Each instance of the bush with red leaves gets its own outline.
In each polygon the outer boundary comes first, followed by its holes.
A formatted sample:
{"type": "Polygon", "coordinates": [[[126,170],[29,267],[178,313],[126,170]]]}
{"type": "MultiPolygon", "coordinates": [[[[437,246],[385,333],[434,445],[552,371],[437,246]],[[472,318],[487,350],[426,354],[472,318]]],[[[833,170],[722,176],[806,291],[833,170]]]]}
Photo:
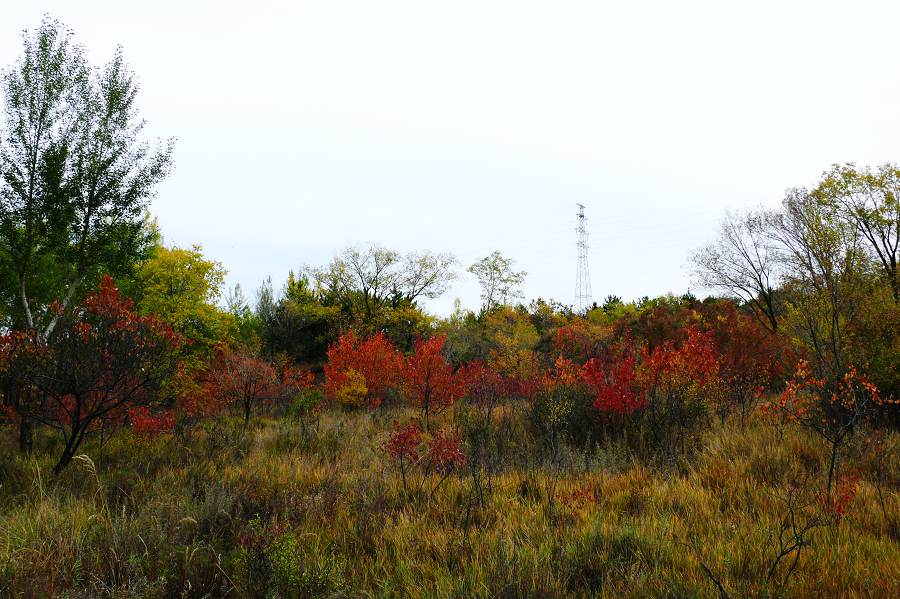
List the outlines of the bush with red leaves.
{"type": "MultiPolygon", "coordinates": [[[[343,397],[355,397],[357,393],[362,395],[361,399],[373,407],[379,406],[390,389],[398,387],[402,381],[402,357],[382,332],[366,339],[358,339],[352,331],[341,336],[327,351],[328,360],[324,367],[326,396],[333,400],[343,397]],[[353,390],[351,394],[345,393],[349,389],[353,390]]],[[[345,401],[345,405],[352,405],[353,401],[345,401]]]]}
{"type": "Polygon", "coordinates": [[[183,341],[169,325],[149,316],[142,316],[134,311],[132,301],[122,297],[111,278],[105,275],[96,291],[90,293],[82,304],[60,318],[57,326],[46,340],[20,333],[6,335],[0,342],[2,356],[8,373],[14,373],[18,387],[29,391],[29,400],[19,402],[19,413],[60,431],[65,441],[62,453],[54,468],[56,474],[67,466],[87,435],[127,423],[131,409],[143,407],[148,415],[171,406],[171,398],[160,396],[163,385],[178,369],[177,351],[183,341]]]}
{"type": "Polygon", "coordinates": [[[419,338],[415,340],[413,353],[406,357],[402,364],[402,387],[406,396],[412,405],[421,409],[423,419],[427,427],[430,414],[439,412],[455,403],[466,392],[461,380],[454,372],[451,365],[443,353],[446,337],[437,335],[425,340],[419,338]]]}
{"type": "Polygon", "coordinates": [[[221,348],[217,352],[211,368],[205,375],[204,391],[207,397],[224,404],[235,404],[241,407],[245,423],[249,423],[253,406],[260,403],[282,399],[297,391],[292,386],[304,384],[305,380],[297,373],[289,372],[280,374],[273,365],[253,352],[241,349],[221,348]]]}
{"type": "Polygon", "coordinates": [[[432,497],[437,490],[452,473],[456,467],[465,465],[469,460],[462,448],[462,439],[458,431],[449,434],[444,431],[438,431],[427,438],[417,420],[403,427],[396,420],[388,440],[381,448],[399,465],[404,491],[408,494],[413,487],[418,493],[427,485],[429,480],[436,479],[430,486],[429,497],[432,497]],[[417,470],[419,478],[417,485],[413,479],[417,470]]]}
{"type": "Polygon", "coordinates": [[[698,425],[707,420],[713,406],[718,404],[723,393],[722,381],[719,375],[720,363],[714,339],[710,333],[703,332],[695,327],[689,327],[683,342],[666,341],[652,350],[644,349],[637,370],[637,383],[646,397],[646,407],[641,411],[643,431],[648,442],[655,448],[671,453],[677,449],[683,451],[687,449],[688,443],[698,425]]]}
{"type": "Polygon", "coordinates": [[[173,431],[176,423],[175,417],[171,411],[166,411],[158,413],[153,413],[145,406],[139,406],[131,408],[127,411],[131,429],[135,434],[147,436],[155,436],[173,431]]]}
{"type": "Polygon", "coordinates": [[[582,375],[595,391],[596,395],[593,405],[603,419],[609,421],[618,417],[629,416],[646,406],[646,398],[638,384],[637,377],[637,359],[629,341],[614,348],[605,362],[595,358],[591,359],[584,365],[582,375]]]}

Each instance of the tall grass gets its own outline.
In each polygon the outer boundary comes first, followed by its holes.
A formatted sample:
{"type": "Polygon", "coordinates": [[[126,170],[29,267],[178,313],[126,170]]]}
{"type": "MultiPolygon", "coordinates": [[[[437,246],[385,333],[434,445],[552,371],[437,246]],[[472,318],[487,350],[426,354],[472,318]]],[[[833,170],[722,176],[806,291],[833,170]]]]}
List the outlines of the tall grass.
{"type": "Polygon", "coordinates": [[[0,596],[139,597],[356,597],[578,597],[713,596],[900,597],[900,487],[900,457],[871,455],[859,444],[847,464],[860,476],[859,490],[843,518],[823,520],[809,532],[794,570],[782,585],[791,560],[782,560],[770,578],[778,532],[794,507],[797,518],[821,518],[821,506],[814,500],[824,481],[825,451],[812,437],[759,424],[743,427],[732,424],[706,432],[696,453],[671,463],[641,463],[620,443],[609,441],[591,448],[563,447],[561,458],[550,460],[529,429],[523,410],[512,404],[502,407],[493,448],[499,456],[489,491],[475,502],[470,471],[460,468],[433,496],[403,493],[400,477],[381,449],[393,420],[413,417],[401,408],[378,414],[324,412],[317,427],[302,431],[285,419],[264,417],[245,430],[240,420],[227,417],[208,421],[185,437],[137,438],[123,431],[102,446],[91,445],[61,477],[50,477],[54,440],[44,437],[32,459],[15,453],[12,434],[3,435],[0,477],[0,596]]]}

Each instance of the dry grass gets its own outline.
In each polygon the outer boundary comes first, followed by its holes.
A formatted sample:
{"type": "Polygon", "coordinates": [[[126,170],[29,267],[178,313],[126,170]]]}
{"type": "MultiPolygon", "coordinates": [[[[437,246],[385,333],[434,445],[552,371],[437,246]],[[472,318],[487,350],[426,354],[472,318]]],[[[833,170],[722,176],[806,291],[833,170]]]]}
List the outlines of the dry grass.
{"type": "Polygon", "coordinates": [[[892,453],[884,457],[878,479],[873,459],[861,444],[843,465],[861,476],[859,491],[843,520],[812,528],[792,576],[780,587],[791,560],[785,559],[766,583],[774,555],[772,543],[788,510],[787,496],[794,496],[798,521],[822,516],[814,495],[822,486],[823,448],[796,431],[779,432],[762,424],[743,429],[730,425],[707,433],[698,454],[667,466],[640,464],[622,447],[612,443],[589,452],[568,448],[559,467],[546,460],[519,410],[509,408],[497,442],[503,458],[482,505],[474,499],[468,471],[451,477],[430,502],[425,494],[405,497],[398,476],[380,449],[391,421],[408,415],[389,410],[379,416],[326,412],[316,431],[307,436],[283,419],[261,418],[246,433],[236,419],[210,420],[188,438],[137,439],[123,432],[102,447],[93,446],[58,479],[48,478],[53,440],[45,439],[35,458],[20,458],[13,449],[13,434],[3,435],[2,450],[7,457],[0,469],[0,596],[147,597],[363,596],[396,597],[719,596],[714,577],[730,597],[786,595],[800,597],[900,597],[900,493],[900,457],[892,453]]]}

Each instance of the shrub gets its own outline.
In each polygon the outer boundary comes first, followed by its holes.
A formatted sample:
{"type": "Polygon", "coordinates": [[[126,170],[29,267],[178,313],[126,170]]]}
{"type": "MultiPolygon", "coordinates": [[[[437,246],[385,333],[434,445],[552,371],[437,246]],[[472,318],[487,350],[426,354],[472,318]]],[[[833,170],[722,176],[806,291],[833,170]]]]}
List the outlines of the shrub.
{"type": "Polygon", "coordinates": [[[583,444],[599,439],[600,421],[593,407],[594,393],[584,375],[584,371],[569,360],[560,356],[556,361],[553,368],[544,375],[540,390],[534,397],[531,404],[530,419],[533,427],[537,430],[550,452],[551,459],[555,462],[558,458],[562,444],[567,441],[583,444]]]}
{"type": "Polygon", "coordinates": [[[317,418],[322,405],[325,399],[324,395],[320,389],[312,387],[307,387],[299,390],[289,406],[288,411],[290,418],[300,425],[302,433],[306,435],[312,421],[317,418]]]}
{"type": "Polygon", "coordinates": [[[707,419],[712,407],[720,400],[723,391],[719,371],[719,360],[712,336],[690,327],[683,343],[677,344],[673,341],[666,341],[652,350],[644,348],[640,365],[637,370],[637,382],[643,392],[646,403],[639,413],[644,440],[650,443],[649,448],[671,453],[676,450],[685,451],[697,427],[707,419]]]}
{"type": "Polygon", "coordinates": [[[253,406],[263,401],[277,398],[283,391],[278,374],[272,365],[257,355],[246,350],[226,348],[219,348],[210,371],[206,374],[205,395],[227,404],[235,404],[241,407],[245,424],[249,423],[253,406]]]}
{"type": "Polygon", "coordinates": [[[815,433],[829,445],[830,455],[826,489],[827,497],[831,497],[840,452],[849,437],[861,426],[876,415],[880,407],[887,402],[895,404],[895,400],[884,400],[874,385],[854,368],[850,367],[840,379],[835,381],[815,377],[806,361],[800,361],[795,374],[778,400],[762,405],[764,413],[798,425],[815,433]]]}
{"type": "Polygon", "coordinates": [[[330,399],[334,399],[346,405],[353,405],[361,399],[373,407],[379,406],[383,401],[388,390],[400,386],[401,380],[402,358],[382,332],[363,340],[358,339],[351,331],[339,338],[338,342],[331,346],[327,353],[328,361],[324,367],[325,375],[325,394],[330,399]]]}
{"type": "Polygon", "coordinates": [[[425,340],[420,338],[415,341],[413,353],[405,358],[402,367],[403,389],[410,402],[421,410],[424,423],[428,426],[429,415],[433,412],[438,412],[450,406],[463,395],[464,389],[460,378],[454,373],[451,365],[443,354],[445,340],[443,336],[438,335],[425,340]]]}
{"type": "Polygon", "coordinates": [[[127,422],[131,413],[147,431],[157,429],[162,422],[151,423],[150,411],[167,408],[159,393],[164,383],[177,370],[178,362],[175,356],[183,340],[169,326],[152,317],[138,315],[134,310],[132,301],[121,296],[112,279],[105,275],[96,291],[90,293],[82,304],[60,318],[58,325],[47,339],[15,332],[4,337],[0,349],[7,372],[12,373],[20,387],[33,390],[28,401],[19,402],[20,413],[60,431],[64,439],[64,448],[54,468],[55,473],[61,472],[69,463],[87,436],[99,431],[107,431],[127,422]]]}
{"type": "Polygon", "coordinates": [[[364,406],[369,393],[364,376],[353,368],[349,368],[341,374],[341,382],[338,387],[332,391],[334,399],[341,405],[346,408],[358,408],[364,406]]]}
{"type": "Polygon", "coordinates": [[[783,383],[796,359],[787,339],[768,330],[754,317],[739,312],[733,302],[723,300],[704,307],[704,326],[712,335],[717,345],[720,366],[719,373],[725,390],[717,407],[723,417],[737,409],[742,425],[753,411],[760,397],[783,383]]]}
{"type": "Polygon", "coordinates": [[[467,463],[468,459],[462,449],[462,440],[459,431],[448,433],[442,430],[434,433],[427,438],[416,420],[403,427],[396,420],[388,440],[381,448],[399,465],[405,494],[414,489],[419,493],[429,485],[428,497],[432,498],[438,489],[456,468],[467,463]],[[414,480],[414,468],[419,473],[418,484],[414,480]]]}

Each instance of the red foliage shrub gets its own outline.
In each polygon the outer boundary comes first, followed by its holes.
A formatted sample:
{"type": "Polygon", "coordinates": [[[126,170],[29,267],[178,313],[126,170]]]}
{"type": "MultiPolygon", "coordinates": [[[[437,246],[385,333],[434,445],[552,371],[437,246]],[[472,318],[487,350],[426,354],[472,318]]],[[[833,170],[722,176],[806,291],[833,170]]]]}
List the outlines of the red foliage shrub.
{"type": "Polygon", "coordinates": [[[703,307],[704,327],[713,334],[718,349],[720,366],[719,374],[726,389],[720,409],[723,415],[734,408],[739,409],[742,424],[763,393],[774,388],[784,380],[796,359],[787,339],[768,330],[753,316],[740,313],[733,302],[720,301],[703,307]]]}
{"type": "Polygon", "coordinates": [[[413,353],[406,357],[402,365],[403,389],[410,402],[421,409],[427,426],[429,413],[439,411],[450,406],[464,394],[465,390],[459,377],[455,375],[451,365],[442,353],[445,342],[444,336],[437,335],[425,340],[420,338],[415,341],[413,353]]]}
{"type": "Polygon", "coordinates": [[[638,381],[644,389],[653,392],[658,396],[668,397],[686,392],[712,394],[720,390],[721,381],[718,375],[720,366],[717,349],[712,335],[692,327],[688,329],[685,341],[680,344],[670,341],[664,342],[651,351],[647,347],[643,350],[641,364],[638,370],[638,381]]]}
{"type": "Polygon", "coordinates": [[[457,430],[450,436],[443,431],[439,431],[428,441],[428,452],[427,457],[428,461],[436,467],[442,469],[446,469],[467,464],[467,458],[462,449],[461,434],[457,430]]]}
{"type": "Polygon", "coordinates": [[[827,517],[835,524],[839,524],[848,513],[851,505],[858,492],[860,483],[860,477],[856,475],[848,475],[838,478],[833,493],[821,493],[817,495],[817,501],[827,517]]]}
{"type": "Polygon", "coordinates": [[[241,406],[246,424],[250,419],[252,406],[257,403],[282,397],[283,387],[276,371],[272,365],[258,356],[246,351],[227,348],[220,348],[217,352],[212,365],[205,377],[204,392],[211,402],[219,401],[225,404],[237,404],[241,406]]]}
{"type": "Polygon", "coordinates": [[[383,447],[390,457],[400,462],[407,461],[411,463],[416,463],[419,458],[419,449],[423,441],[422,431],[417,420],[404,427],[400,427],[399,422],[394,420],[394,429],[390,434],[389,440],[385,443],[383,447]]]}
{"type": "Polygon", "coordinates": [[[339,338],[338,342],[331,346],[327,352],[328,361],[324,367],[326,396],[334,400],[340,395],[342,388],[354,382],[354,373],[365,383],[362,392],[367,402],[374,407],[380,405],[389,389],[399,386],[401,382],[402,358],[383,334],[379,333],[364,340],[357,339],[353,333],[349,332],[339,338]]]}
{"type": "Polygon", "coordinates": [[[0,344],[6,367],[15,377],[17,386],[28,392],[28,399],[19,402],[20,413],[61,431],[65,439],[65,447],[53,471],[59,472],[68,464],[86,436],[93,432],[126,423],[129,409],[141,407],[149,412],[168,407],[168,399],[160,395],[162,385],[177,369],[177,351],[183,342],[170,326],[152,317],[137,314],[130,299],[122,298],[112,279],[106,275],[101,281],[98,290],[89,294],[83,304],[61,318],[50,337],[46,340],[18,333],[5,336],[0,344]]]}
{"type": "Polygon", "coordinates": [[[426,438],[418,422],[414,421],[405,426],[401,426],[398,421],[394,421],[394,428],[382,449],[399,465],[404,489],[407,493],[410,489],[410,485],[418,470],[418,484],[414,484],[414,488],[421,491],[433,474],[440,473],[439,478],[432,484],[429,496],[433,496],[436,491],[453,471],[455,467],[465,465],[468,459],[462,449],[462,440],[458,430],[449,435],[443,431],[436,432],[430,438],[426,438]],[[410,469],[417,466],[417,470],[410,469]]]}
{"type": "Polygon", "coordinates": [[[488,367],[483,360],[474,360],[460,367],[456,374],[466,397],[477,406],[490,409],[505,396],[509,394],[509,383],[499,373],[488,367]]]}
{"type": "Polygon", "coordinates": [[[646,406],[646,399],[637,384],[636,359],[632,351],[624,354],[618,352],[605,369],[599,360],[591,359],[584,365],[584,377],[593,387],[596,391],[596,398],[593,405],[601,415],[622,416],[628,416],[646,406]]]}
{"type": "Polygon", "coordinates": [[[698,423],[702,421],[722,393],[718,354],[712,335],[691,327],[677,336],[683,338],[680,343],[673,340],[663,342],[652,349],[645,347],[636,353],[625,340],[616,350],[604,368],[594,361],[585,366],[585,376],[598,392],[593,405],[607,421],[627,425],[633,424],[620,417],[635,417],[640,428],[639,437],[653,449],[662,449],[669,452],[686,447],[686,441],[698,423]]]}
{"type": "Polygon", "coordinates": [[[130,423],[132,431],[136,434],[150,436],[155,436],[164,433],[171,432],[175,427],[175,417],[171,411],[166,411],[159,413],[153,413],[145,406],[139,406],[128,409],[128,419],[130,423]]]}

